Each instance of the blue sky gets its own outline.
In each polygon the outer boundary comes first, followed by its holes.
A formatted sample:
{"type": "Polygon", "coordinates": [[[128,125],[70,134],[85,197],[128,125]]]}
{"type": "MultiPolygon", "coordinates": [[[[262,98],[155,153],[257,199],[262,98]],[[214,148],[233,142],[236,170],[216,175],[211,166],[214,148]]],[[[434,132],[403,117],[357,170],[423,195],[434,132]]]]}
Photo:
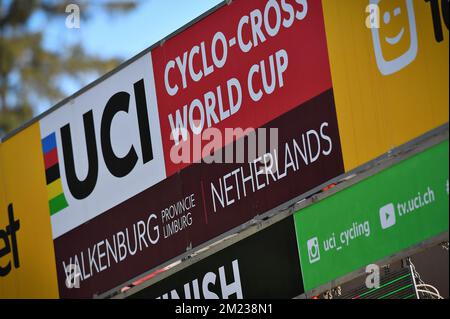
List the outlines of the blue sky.
{"type": "MultiPolygon", "coordinates": [[[[33,22],[35,29],[43,28],[45,32],[45,45],[49,48],[56,50],[64,50],[64,46],[73,43],[81,43],[88,52],[105,58],[116,57],[127,60],[179,28],[221,2],[221,0],[140,0],[141,4],[137,9],[129,13],[109,15],[101,11],[93,13],[89,21],[81,21],[80,29],[66,29],[64,18],[47,21],[41,17],[36,17],[33,22]]],[[[81,88],[79,84],[64,80],[64,89],[69,96],[81,88]]],[[[41,113],[53,105],[37,105],[36,114],[41,113]]],[[[84,85],[96,79],[95,77],[86,77],[84,85]]],[[[91,0],[95,2],[100,0],[91,0]]]]}
{"type": "Polygon", "coordinates": [[[78,37],[90,52],[100,54],[106,57],[115,56],[119,56],[126,59],[133,56],[200,15],[222,1],[220,0],[141,0],[141,5],[134,11],[130,13],[110,16],[100,13],[89,21],[81,25],[79,30],[72,29],[66,31],[76,33],[74,37],[78,37]]]}

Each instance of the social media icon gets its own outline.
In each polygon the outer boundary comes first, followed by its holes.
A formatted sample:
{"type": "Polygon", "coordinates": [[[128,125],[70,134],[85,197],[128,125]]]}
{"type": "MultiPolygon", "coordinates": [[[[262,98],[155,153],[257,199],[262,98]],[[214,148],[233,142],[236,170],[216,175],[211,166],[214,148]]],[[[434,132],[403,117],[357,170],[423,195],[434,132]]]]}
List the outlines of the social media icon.
{"type": "Polygon", "coordinates": [[[395,209],[393,204],[391,203],[390,203],[380,208],[379,212],[381,225],[382,229],[386,229],[395,225],[396,221],[395,209]]]}
{"type": "Polygon", "coordinates": [[[374,49],[377,65],[380,72],[385,76],[395,73],[404,68],[415,60],[418,49],[418,45],[416,25],[413,0],[370,0],[370,4],[374,4],[379,6],[379,10],[381,23],[379,28],[371,28],[374,49]]]}
{"type": "Polygon", "coordinates": [[[316,237],[314,237],[307,241],[307,245],[309,261],[311,264],[316,262],[320,260],[320,252],[318,238],[316,237]]]}

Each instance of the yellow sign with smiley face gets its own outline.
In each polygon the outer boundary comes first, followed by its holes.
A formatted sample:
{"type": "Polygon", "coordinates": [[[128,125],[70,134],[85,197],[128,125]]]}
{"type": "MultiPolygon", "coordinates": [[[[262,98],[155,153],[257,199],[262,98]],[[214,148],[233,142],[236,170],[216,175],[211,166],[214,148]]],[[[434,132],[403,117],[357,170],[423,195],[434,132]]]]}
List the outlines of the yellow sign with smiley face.
{"type": "Polygon", "coordinates": [[[378,68],[383,75],[388,75],[397,72],[415,60],[418,48],[417,33],[413,0],[399,1],[389,1],[373,0],[372,3],[379,6],[379,11],[381,23],[381,27],[375,28],[371,28],[374,52],[378,68]]]}
{"type": "Polygon", "coordinates": [[[346,171],[370,161],[392,149],[448,122],[449,80],[449,63],[448,59],[449,45],[448,18],[448,0],[323,0],[323,7],[327,40],[339,128],[346,171]]]}

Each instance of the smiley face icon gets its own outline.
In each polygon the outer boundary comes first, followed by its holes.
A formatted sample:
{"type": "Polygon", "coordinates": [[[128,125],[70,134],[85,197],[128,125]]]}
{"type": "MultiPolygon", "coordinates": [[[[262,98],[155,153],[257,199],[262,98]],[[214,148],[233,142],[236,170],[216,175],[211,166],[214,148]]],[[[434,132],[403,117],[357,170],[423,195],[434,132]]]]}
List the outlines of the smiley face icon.
{"type": "Polygon", "coordinates": [[[416,25],[413,0],[371,0],[370,3],[379,6],[380,22],[380,28],[371,28],[374,49],[377,65],[380,72],[384,76],[392,74],[402,69],[414,61],[417,55],[418,46],[416,25]]]}

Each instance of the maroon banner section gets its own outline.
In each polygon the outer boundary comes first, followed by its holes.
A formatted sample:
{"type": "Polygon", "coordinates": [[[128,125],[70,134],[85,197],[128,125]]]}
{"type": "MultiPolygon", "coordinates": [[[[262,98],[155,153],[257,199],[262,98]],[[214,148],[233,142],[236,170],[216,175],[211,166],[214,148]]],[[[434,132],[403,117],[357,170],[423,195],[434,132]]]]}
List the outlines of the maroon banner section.
{"type": "MultiPolygon", "coordinates": [[[[272,127],[278,129],[278,147],[256,155],[250,162],[228,164],[222,163],[208,164],[204,162],[193,164],[156,185],[58,238],[54,241],[61,298],[89,298],[96,294],[103,293],[124,283],[163,263],[184,253],[188,248],[194,248],[311,189],[344,172],[340,143],[332,90],[329,90],[263,126],[268,133],[272,127]],[[66,284],[75,274],[80,276],[79,287],[68,288],[66,284]]],[[[246,160],[251,159],[250,148],[244,147],[246,160]]],[[[259,141],[264,132],[257,129],[256,137],[259,141]]],[[[241,139],[233,144],[237,151],[241,139]]],[[[244,145],[250,145],[248,136],[244,145]]]]}
{"type": "MultiPolygon", "coordinates": [[[[193,135],[204,135],[207,128],[216,128],[223,133],[226,128],[257,128],[298,106],[332,87],[321,1],[301,0],[237,0],[221,8],[204,19],[199,21],[153,50],[152,54],[155,82],[167,176],[171,175],[201,158],[201,154],[193,153],[191,162],[176,162],[172,157],[173,151],[187,143],[191,146],[193,135]]],[[[222,147],[238,139],[223,134],[222,147]]]]}

